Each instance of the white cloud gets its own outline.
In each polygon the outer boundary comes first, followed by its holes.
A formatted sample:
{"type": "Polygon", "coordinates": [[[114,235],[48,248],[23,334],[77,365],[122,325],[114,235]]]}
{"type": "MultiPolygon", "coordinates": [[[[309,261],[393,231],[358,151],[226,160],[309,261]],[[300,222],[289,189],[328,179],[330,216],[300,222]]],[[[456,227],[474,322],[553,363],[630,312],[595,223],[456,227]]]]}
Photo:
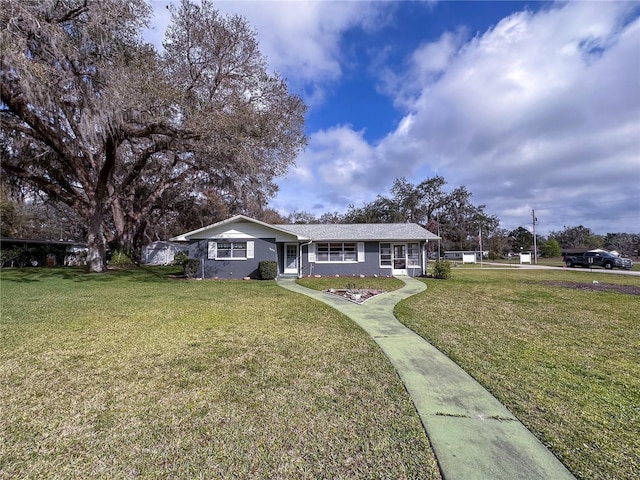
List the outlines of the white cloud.
{"type": "Polygon", "coordinates": [[[536,14],[524,12],[510,16],[485,33],[469,41],[456,52],[451,51],[452,39],[444,34],[437,43],[421,47],[412,57],[413,65],[407,72],[407,89],[398,91],[396,100],[403,101],[412,96],[416,72],[423,72],[424,87],[408,109],[412,112],[378,147],[385,155],[400,159],[433,171],[441,171],[450,184],[467,186],[479,203],[484,203],[508,223],[518,223],[508,210],[513,202],[525,203],[528,210],[538,204],[562,207],[583,203],[588,207],[598,202],[593,193],[604,198],[622,188],[638,198],[640,177],[640,20],[624,25],[628,4],[576,2],[536,14]],[[435,52],[432,63],[424,63],[424,53],[435,52]],[[430,72],[443,70],[438,78],[429,82],[430,72]],[[585,204],[583,198],[594,200],[585,204]]]}
{"type": "Polygon", "coordinates": [[[425,43],[418,47],[409,58],[406,71],[397,72],[388,67],[384,66],[384,52],[380,54],[380,58],[376,59],[376,63],[382,63],[381,69],[379,91],[394,97],[395,104],[402,107],[411,109],[413,103],[420,94],[443,75],[450,66],[467,35],[465,28],[461,28],[456,32],[444,32],[437,41],[425,43]]]}

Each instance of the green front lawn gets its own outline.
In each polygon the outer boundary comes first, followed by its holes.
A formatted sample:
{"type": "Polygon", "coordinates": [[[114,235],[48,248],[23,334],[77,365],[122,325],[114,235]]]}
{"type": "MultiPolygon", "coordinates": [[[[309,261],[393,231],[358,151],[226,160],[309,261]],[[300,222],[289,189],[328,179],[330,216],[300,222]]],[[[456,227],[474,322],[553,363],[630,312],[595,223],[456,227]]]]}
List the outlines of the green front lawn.
{"type": "Polygon", "coordinates": [[[169,278],[170,269],[137,269],[94,275],[71,269],[1,270],[0,371],[0,478],[312,478],[440,478],[426,435],[403,385],[375,343],[348,319],[323,304],[280,288],[273,281],[188,281],[169,278]]]}
{"type": "Polygon", "coordinates": [[[396,308],[396,314],[405,324],[425,338],[459,364],[485,386],[549,447],[579,479],[623,479],[640,478],[640,295],[601,290],[608,284],[626,285],[640,289],[640,277],[557,270],[486,269],[453,269],[451,280],[426,280],[428,287],[426,292],[403,301],[396,308]]]}

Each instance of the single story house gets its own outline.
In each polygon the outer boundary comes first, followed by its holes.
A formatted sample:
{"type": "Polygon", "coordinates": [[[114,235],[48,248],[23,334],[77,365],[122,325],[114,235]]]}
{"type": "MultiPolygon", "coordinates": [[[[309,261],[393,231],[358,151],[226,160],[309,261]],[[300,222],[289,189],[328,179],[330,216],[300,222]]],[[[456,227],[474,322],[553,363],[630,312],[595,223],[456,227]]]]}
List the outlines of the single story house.
{"type": "Polygon", "coordinates": [[[141,262],[144,264],[157,265],[169,265],[173,264],[176,253],[181,252],[189,253],[189,246],[185,244],[176,242],[160,241],[156,241],[143,247],[141,257],[141,262]]]}
{"type": "Polygon", "coordinates": [[[201,260],[198,278],[259,278],[259,261],[268,260],[277,261],[279,275],[292,276],[320,275],[329,276],[377,275],[382,276],[405,275],[418,276],[426,273],[427,260],[426,245],[428,241],[438,240],[437,236],[417,224],[412,223],[392,224],[301,224],[273,225],[241,215],[174,237],[170,241],[189,242],[189,257],[201,260]]]}

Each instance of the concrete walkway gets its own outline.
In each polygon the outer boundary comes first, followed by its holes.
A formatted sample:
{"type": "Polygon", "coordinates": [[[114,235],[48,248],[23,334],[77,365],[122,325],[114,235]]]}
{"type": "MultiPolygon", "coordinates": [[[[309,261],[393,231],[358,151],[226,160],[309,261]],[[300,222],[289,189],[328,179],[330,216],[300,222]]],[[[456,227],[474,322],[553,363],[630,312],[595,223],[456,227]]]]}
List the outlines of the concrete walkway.
{"type": "Polygon", "coordinates": [[[330,294],[309,289],[296,284],[294,279],[281,279],[277,282],[283,287],[326,303],[351,318],[376,341],[397,371],[412,399],[430,440],[443,476],[445,480],[501,479],[508,480],[523,479],[558,480],[574,478],[549,450],[510,413],[502,404],[461,368],[429,343],[399,322],[393,314],[394,305],[401,300],[425,290],[426,284],[410,277],[400,277],[406,284],[404,288],[377,296],[360,305],[330,294]]]}

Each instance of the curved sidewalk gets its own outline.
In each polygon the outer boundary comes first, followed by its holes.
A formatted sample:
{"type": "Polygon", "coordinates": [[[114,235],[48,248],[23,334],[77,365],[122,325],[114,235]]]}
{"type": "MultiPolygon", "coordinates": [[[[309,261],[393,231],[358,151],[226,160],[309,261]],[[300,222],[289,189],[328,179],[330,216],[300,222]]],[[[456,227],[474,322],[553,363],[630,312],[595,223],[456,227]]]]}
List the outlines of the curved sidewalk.
{"type": "Polygon", "coordinates": [[[297,284],[294,279],[279,279],[278,284],[292,291],[306,295],[327,304],[351,318],[375,340],[397,371],[412,399],[430,440],[445,480],[499,479],[510,480],[521,479],[558,480],[574,478],[561,462],[494,397],[456,364],[421,337],[400,323],[393,314],[394,306],[401,300],[427,289],[424,283],[410,277],[398,277],[406,283],[403,288],[377,296],[360,305],[327,293],[309,289],[297,284]]]}

